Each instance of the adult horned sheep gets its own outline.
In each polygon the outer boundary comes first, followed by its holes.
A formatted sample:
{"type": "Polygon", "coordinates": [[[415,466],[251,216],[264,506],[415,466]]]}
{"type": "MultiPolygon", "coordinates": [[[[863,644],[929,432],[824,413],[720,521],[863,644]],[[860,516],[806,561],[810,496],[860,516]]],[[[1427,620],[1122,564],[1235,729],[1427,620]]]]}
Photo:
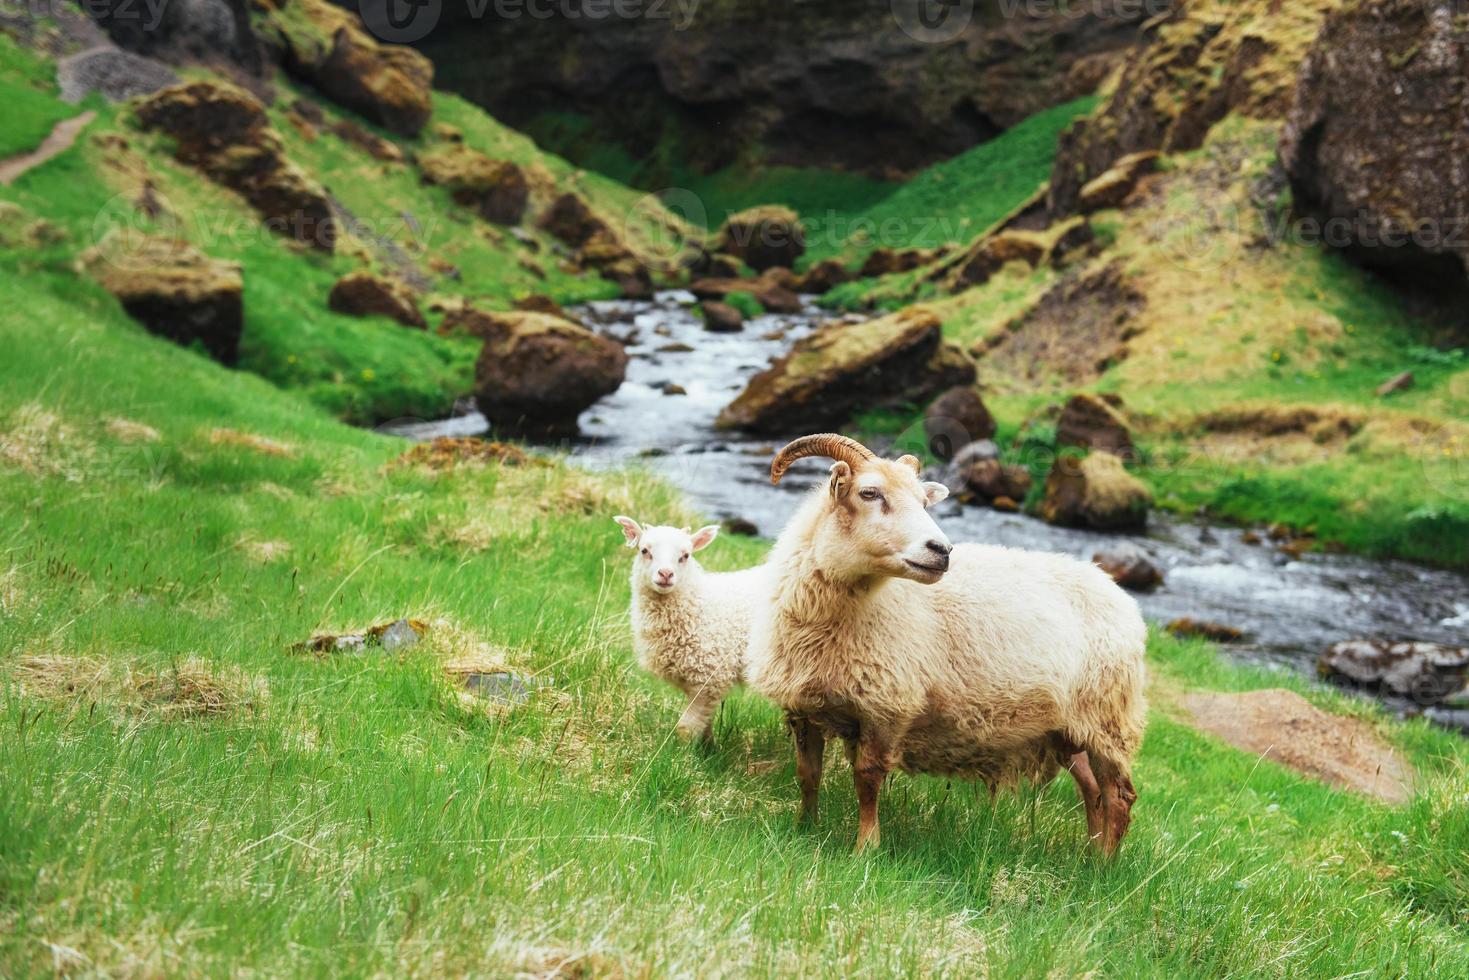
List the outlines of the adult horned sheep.
{"type": "Polygon", "coordinates": [[[1129,772],[1145,726],[1144,673],[1145,626],[1135,602],[1095,566],[1059,555],[967,544],[952,546],[925,510],[948,495],[944,485],[919,481],[917,458],[881,459],[852,439],[826,433],[797,439],[778,452],[771,466],[771,482],[778,482],[795,460],[813,456],[836,459],[826,483],[815,490],[784,529],[769,559],[775,598],[752,624],[748,665],[750,686],[784,708],[796,745],[803,818],[814,815],[827,736],[843,738],[853,767],[859,806],[858,852],[879,841],[878,794],[885,777],[894,769],[984,779],[992,788],[1025,777],[1048,782],[1063,766],[1073,775],[1085,806],[1089,837],[1104,854],[1112,855],[1127,830],[1135,795],[1129,772]]]}

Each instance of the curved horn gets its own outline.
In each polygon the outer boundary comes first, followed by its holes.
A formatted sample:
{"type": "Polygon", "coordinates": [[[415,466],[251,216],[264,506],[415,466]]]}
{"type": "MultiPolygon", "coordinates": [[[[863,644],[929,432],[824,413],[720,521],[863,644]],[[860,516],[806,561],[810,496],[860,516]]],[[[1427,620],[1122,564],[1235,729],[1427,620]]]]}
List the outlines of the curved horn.
{"type": "Polygon", "coordinates": [[[875,454],[853,439],[833,433],[825,433],[802,437],[791,442],[777,453],[771,465],[771,482],[777,485],[795,460],[808,457],[825,457],[847,463],[855,468],[864,462],[876,458],[875,454]]]}

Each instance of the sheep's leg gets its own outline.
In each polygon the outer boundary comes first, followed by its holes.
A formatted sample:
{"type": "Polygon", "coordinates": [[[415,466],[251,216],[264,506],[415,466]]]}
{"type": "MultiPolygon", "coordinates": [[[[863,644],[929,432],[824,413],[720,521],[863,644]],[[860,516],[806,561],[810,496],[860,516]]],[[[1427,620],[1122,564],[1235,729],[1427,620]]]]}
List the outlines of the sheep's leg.
{"type": "Polygon", "coordinates": [[[1126,770],[1104,756],[1096,756],[1091,760],[1100,787],[1103,830],[1099,843],[1102,854],[1107,857],[1114,855],[1130,825],[1130,810],[1137,796],[1126,770]]]}
{"type": "Polygon", "coordinates": [[[819,788],[822,777],[824,765],[825,735],[820,728],[806,719],[794,716],[787,716],[787,724],[794,738],[796,749],[797,776],[802,796],[801,807],[797,817],[798,824],[817,818],[819,788]]]}
{"type": "Polygon", "coordinates": [[[1084,804],[1089,840],[1094,846],[1101,846],[1105,829],[1104,813],[1102,807],[1101,789],[1091,768],[1087,754],[1083,751],[1071,754],[1066,765],[1076,783],[1084,804]]]}
{"type": "Polygon", "coordinates": [[[702,688],[693,692],[690,696],[690,701],[677,724],[678,735],[686,739],[708,745],[713,743],[713,718],[723,698],[702,688]]]}
{"type": "Polygon", "coordinates": [[[886,748],[874,740],[863,738],[857,742],[854,761],[854,775],[859,807],[859,827],[854,853],[861,853],[869,847],[878,845],[880,841],[880,830],[878,814],[878,797],[883,782],[890,769],[886,748]]]}

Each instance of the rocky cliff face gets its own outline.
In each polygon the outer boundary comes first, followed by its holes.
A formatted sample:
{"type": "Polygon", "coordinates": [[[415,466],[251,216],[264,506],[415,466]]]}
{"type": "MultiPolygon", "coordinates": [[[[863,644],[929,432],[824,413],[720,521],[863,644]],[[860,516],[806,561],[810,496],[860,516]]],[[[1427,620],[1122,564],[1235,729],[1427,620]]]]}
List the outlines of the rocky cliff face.
{"type": "Polygon", "coordinates": [[[1072,213],[1079,207],[1082,188],[1127,155],[1148,151],[1179,152],[1198,148],[1214,125],[1231,112],[1258,119],[1283,119],[1290,105],[1299,69],[1328,14],[1343,5],[1341,0],[1202,0],[1178,5],[1144,25],[1144,48],[1128,61],[1106,103],[1093,115],[1062,136],[1047,197],[1047,209],[1052,217],[1072,213]]]}
{"type": "Polygon", "coordinates": [[[1461,4],[1446,0],[1378,0],[1345,9],[1328,21],[1302,71],[1300,87],[1282,139],[1281,158],[1290,177],[1297,210],[1319,222],[1324,240],[1345,250],[1363,264],[1420,287],[1463,294],[1469,262],[1469,109],[1465,102],[1469,65],[1469,28],[1461,4]]]}
{"type": "Polygon", "coordinates": [[[416,43],[437,65],[439,85],[462,93],[512,125],[523,125],[545,112],[574,111],[592,118],[594,139],[619,142],[635,157],[643,160],[662,139],[676,135],[690,163],[706,171],[739,160],[842,168],[893,177],[966,149],[1039,110],[1094,90],[1136,39],[1144,17],[1163,2],[1085,4],[1063,13],[1053,4],[1022,4],[1015,0],[961,0],[948,6],[926,0],[705,0],[701,3],[648,2],[640,4],[644,17],[568,17],[563,4],[542,4],[546,20],[529,15],[530,5],[488,3],[476,17],[466,5],[445,4],[436,26],[416,43]],[[523,11],[517,16],[498,16],[499,9],[523,11]]]}

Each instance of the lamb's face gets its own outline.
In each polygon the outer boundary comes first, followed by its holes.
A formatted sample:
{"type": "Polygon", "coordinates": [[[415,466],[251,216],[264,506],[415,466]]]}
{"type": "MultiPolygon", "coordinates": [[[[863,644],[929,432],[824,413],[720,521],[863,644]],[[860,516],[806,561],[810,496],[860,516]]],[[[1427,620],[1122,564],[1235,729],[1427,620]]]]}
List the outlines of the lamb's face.
{"type": "Polygon", "coordinates": [[[626,517],[620,516],[615,519],[622,528],[627,546],[638,551],[634,559],[633,581],[635,587],[660,595],[672,592],[687,578],[690,570],[699,568],[692,558],[693,553],[701,550],[714,540],[719,530],[717,526],[706,526],[691,534],[688,528],[680,529],[667,526],[646,526],[626,517]]]}
{"type": "Polygon", "coordinates": [[[926,509],[945,498],[949,491],[941,484],[918,480],[916,461],[909,457],[899,461],[871,460],[854,472],[846,462],[834,463],[828,490],[831,497],[832,517],[820,543],[822,562],[855,578],[875,576],[904,578],[924,584],[935,584],[948,569],[951,544],[926,509]]]}

